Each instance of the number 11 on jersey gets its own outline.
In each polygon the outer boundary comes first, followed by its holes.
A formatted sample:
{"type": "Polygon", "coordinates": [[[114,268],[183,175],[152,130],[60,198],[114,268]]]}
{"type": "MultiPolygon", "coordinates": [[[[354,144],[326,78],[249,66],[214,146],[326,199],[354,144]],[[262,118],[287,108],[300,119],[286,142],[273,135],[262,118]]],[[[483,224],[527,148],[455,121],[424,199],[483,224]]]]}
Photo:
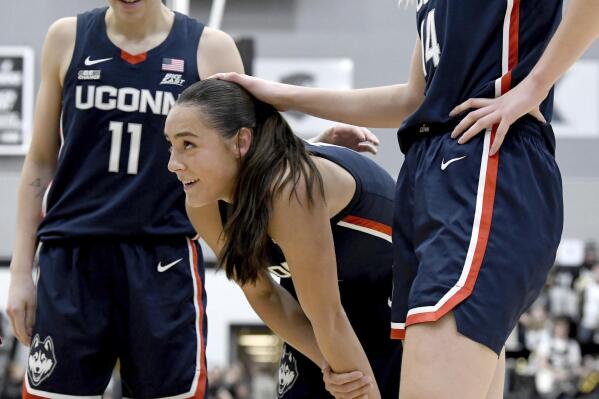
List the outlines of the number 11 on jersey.
{"type": "MultiPolygon", "coordinates": [[[[139,157],[142,129],[142,124],[134,123],[127,123],[127,132],[131,135],[127,171],[128,174],[138,174],[138,169],[139,157]]],[[[123,131],[123,122],[110,121],[109,125],[109,129],[111,132],[111,145],[109,161],[109,172],[118,173],[119,169],[123,131]]]]}

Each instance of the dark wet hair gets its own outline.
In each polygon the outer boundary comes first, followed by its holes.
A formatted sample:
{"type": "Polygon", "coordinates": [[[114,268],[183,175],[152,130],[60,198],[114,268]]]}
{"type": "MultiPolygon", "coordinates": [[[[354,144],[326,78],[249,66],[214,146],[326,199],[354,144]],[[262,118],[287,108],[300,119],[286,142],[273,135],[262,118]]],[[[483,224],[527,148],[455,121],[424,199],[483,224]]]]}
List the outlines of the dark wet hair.
{"type": "Polygon", "coordinates": [[[255,281],[260,270],[266,266],[266,250],[269,240],[267,230],[272,209],[273,198],[291,184],[291,195],[298,195],[296,189],[300,179],[304,179],[307,190],[307,207],[314,203],[314,194],[324,197],[324,190],[322,178],[314,163],[309,156],[301,139],[295,136],[288,124],[274,107],[259,100],[235,83],[213,79],[199,81],[187,88],[176,101],[178,105],[191,105],[197,107],[210,126],[224,138],[229,139],[235,137],[241,127],[252,128],[253,138],[248,152],[241,158],[239,175],[232,199],[232,210],[224,227],[224,246],[219,256],[219,263],[224,269],[228,278],[233,279],[242,284],[255,281]]]}

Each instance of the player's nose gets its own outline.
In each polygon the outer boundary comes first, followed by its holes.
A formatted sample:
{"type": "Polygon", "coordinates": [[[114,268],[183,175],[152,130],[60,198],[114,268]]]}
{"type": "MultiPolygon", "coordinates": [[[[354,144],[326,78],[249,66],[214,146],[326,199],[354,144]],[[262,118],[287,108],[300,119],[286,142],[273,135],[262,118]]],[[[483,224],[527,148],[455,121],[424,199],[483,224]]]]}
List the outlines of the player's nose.
{"type": "Polygon", "coordinates": [[[171,172],[176,173],[176,172],[184,169],[184,164],[178,160],[176,155],[172,151],[170,154],[168,165],[168,170],[171,172]]]}

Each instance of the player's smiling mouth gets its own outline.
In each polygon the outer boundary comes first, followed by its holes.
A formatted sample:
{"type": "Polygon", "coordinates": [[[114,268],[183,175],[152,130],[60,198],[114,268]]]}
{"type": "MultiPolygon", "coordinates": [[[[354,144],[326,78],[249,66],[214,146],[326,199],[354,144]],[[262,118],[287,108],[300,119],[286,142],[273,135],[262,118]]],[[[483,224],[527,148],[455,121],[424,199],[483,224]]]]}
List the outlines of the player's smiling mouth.
{"type": "Polygon", "coordinates": [[[184,190],[186,190],[191,189],[198,181],[199,183],[199,179],[181,179],[181,183],[182,182],[184,186],[184,190]]]}

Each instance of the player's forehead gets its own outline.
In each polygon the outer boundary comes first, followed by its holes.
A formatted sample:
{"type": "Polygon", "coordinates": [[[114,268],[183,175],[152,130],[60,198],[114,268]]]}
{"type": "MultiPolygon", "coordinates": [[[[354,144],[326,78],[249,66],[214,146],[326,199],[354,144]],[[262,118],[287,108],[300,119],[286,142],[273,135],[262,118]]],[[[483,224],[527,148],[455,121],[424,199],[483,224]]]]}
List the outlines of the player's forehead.
{"type": "Polygon", "coordinates": [[[170,110],[165,122],[164,134],[170,139],[185,137],[201,137],[207,132],[211,132],[214,130],[210,125],[208,120],[202,111],[201,107],[191,104],[185,104],[181,105],[176,105],[170,110]]]}

